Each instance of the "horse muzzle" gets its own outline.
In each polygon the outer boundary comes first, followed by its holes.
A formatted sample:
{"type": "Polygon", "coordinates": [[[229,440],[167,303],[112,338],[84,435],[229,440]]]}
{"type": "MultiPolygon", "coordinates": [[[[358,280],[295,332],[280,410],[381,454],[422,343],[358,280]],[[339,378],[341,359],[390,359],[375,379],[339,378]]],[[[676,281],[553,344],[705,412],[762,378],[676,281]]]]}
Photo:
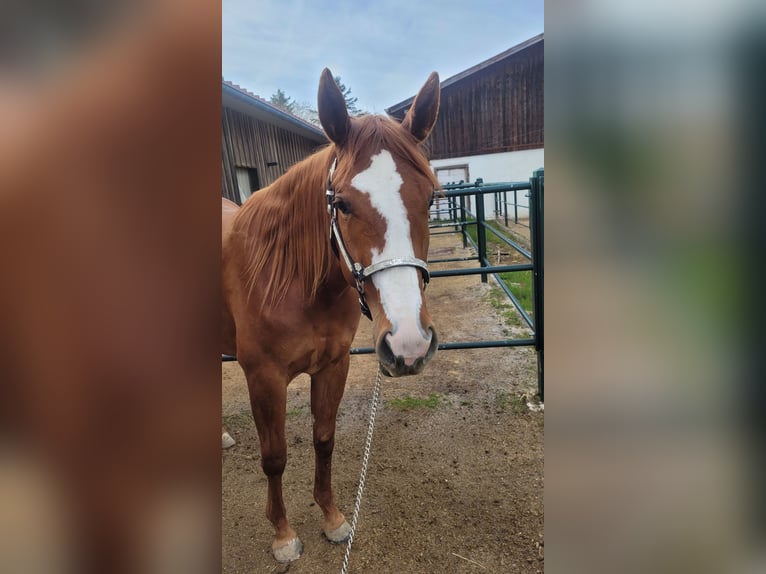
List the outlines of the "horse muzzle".
{"type": "Polygon", "coordinates": [[[386,333],[379,339],[375,349],[379,361],[381,373],[389,377],[396,377],[419,374],[434,355],[438,346],[438,341],[436,333],[433,328],[428,327],[428,337],[423,337],[422,332],[414,336],[407,336],[402,333],[386,333]]]}

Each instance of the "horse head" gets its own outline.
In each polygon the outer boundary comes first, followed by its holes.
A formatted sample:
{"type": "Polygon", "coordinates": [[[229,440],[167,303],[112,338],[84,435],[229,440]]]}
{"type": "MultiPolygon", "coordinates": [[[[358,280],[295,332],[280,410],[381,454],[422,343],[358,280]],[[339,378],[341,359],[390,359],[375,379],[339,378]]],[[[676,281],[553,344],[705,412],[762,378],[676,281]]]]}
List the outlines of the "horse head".
{"type": "Polygon", "coordinates": [[[346,280],[359,291],[363,311],[372,319],[375,350],[383,373],[393,377],[420,373],[437,349],[437,335],[426,305],[424,292],[428,279],[426,262],[429,243],[429,208],[438,184],[419,146],[427,137],[435,124],[440,100],[439,76],[433,72],[416,96],[410,109],[401,123],[387,117],[372,115],[350,117],[342,94],[329,70],[325,68],[320,79],[318,95],[319,119],[333,146],[332,162],[328,170],[328,210],[331,218],[335,245],[342,261],[340,265],[346,280]]]}

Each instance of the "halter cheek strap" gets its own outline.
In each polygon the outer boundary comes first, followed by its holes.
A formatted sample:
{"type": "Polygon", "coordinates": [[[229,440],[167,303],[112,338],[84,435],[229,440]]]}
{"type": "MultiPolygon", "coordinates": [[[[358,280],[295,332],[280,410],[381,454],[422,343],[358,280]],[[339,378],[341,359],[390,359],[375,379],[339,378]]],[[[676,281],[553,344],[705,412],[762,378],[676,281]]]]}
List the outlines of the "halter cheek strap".
{"type": "Polygon", "coordinates": [[[416,267],[422,272],[424,287],[429,283],[430,277],[426,261],[413,257],[407,257],[393,258],[377,262],[366,267],[353,260],[346,247],[342,237],[337,218],[337,209],[334,204],[335,190],[332,184],[332,179],[337,163],[336,157],[330,167],[326,189],[327,209],[330,216],[331,230],[330,241],[335,243],[343,261],[354,278],[358,294],[361,311],[368,319],[372,319],[371,313],[366,301],[364,290],[364,282],[376,273],[396,267],[416,267]]]}

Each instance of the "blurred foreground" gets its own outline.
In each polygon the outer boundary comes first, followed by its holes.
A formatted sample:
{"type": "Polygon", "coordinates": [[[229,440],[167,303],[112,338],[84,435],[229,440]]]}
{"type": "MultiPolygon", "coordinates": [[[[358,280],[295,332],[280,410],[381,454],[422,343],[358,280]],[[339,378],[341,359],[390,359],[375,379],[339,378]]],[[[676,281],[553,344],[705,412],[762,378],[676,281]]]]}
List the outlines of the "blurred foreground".
{"type": "Polygon", "coordinates": [[[4,3],[0,20],[0,318],[0,572],[208,572],[219,568],[220,465],[219,460],[220,395],[215,316],[208,316],[217,299],[218,221],[208,215],[216,210],[220,181],[220,4],[207,2],[166,0],[148,3],[60,2],[43,10],[39,2],[4,3]]]}
{"type": "Polygon", "coordinates": [[[763,318],[762,291],[751,287],[762,284],[763,226],[751,227],[756,213],[761,214],[763,180],[751,174],[763,170],[763,147],[752,134],[762,136],[766,45],[762,2],[628,3],[593,1],[546,3],[546,319],[548,369],[546,380],[546,571],[571,573],[764,572],[763,417],[761,412],[764,378],[749,368],[762,349],[762,329],[747,330],[763,318]]]}

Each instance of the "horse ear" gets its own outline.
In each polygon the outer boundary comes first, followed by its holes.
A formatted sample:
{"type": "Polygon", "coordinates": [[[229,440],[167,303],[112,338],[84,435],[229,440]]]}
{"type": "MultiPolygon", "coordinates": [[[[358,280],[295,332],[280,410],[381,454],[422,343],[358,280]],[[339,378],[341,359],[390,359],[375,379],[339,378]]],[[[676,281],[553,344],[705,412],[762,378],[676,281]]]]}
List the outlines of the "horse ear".
{"type": "Polygon", "coordinates": [[[430,133],[435,124],[438,113],[440,101],[440,92],[439,77],[436,72],[432,72],[429,77],[416,96],[411,106],[402,122],[402,126],[409,131],[419,141],[424,141],[430,133]]]}
{"type": "Polygon", "coordinates": [[[320,122],[329,139],[338,145],[342,145],[346,139],[349,129],[350,122],[344,97],[328,68],[325,68],[321,74],[318,91],[318,112],[320,122]]]}

